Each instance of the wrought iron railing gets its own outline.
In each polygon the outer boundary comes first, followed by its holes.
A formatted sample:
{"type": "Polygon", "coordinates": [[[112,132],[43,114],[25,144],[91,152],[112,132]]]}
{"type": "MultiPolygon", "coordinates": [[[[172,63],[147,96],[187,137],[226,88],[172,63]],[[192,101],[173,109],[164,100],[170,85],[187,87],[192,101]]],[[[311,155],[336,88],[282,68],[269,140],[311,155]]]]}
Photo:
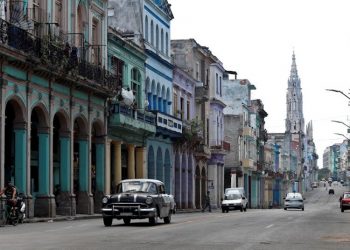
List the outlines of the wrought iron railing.
{"type": "Polygon", "coordinates": [[[73,46],[71,47],[69,43],[65,43],[56,40],[49,36],[41,38],[36,37],[32,34],[0,18],[0,44],[4,45],[22,52],[30,58],[32,59],[36,58],[38,62],[48,68],[48,70],[62,75],[67,74],[74,76],[79,76],[91,81],[91,84],[107,88],[110,90],[115,90],[121,83],[117,76],[111,73],[103,67],[90,63],[84,59],[86,57],[78,55],[78,48],[73,46]]]}
{"type": "Polygon", "coordinates": [[[121,114],[127,117],[129,117],[133,119],[137,119],[139,121],[144,122],[153,125],[157,124],[156,123],[156,119],[154,114],[149,112],[145,112],[133,109],[128,106],[122,104],[116,103],[117,104],[113,104],[113,108],[112,110],[114,114],[121,114]]]}

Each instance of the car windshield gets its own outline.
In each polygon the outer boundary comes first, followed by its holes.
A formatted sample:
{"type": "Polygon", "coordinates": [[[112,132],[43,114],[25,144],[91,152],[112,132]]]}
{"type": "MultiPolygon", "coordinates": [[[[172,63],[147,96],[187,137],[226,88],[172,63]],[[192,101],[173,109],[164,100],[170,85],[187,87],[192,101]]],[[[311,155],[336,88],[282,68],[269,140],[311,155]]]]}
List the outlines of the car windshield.
{"type": "Polygon", "coordinates": [[[302,199],[302,195],[299,193],[288,193],[286,197],[288,199],[297,198],[298,199],[302,199]]]}
{"type": "Polygon", "coordinates": [[[225,195],[225,200],[231,200],[240,199],[241,197],[241,195],[233,193],[225,195]]]}
{"type": "Polygon", "coordinates": [[[131,181],[127,182],[124,182],[118,185],[117,193],[128,192],[142,192],[153,193],[157,193],[157,189],[156,184],[152,182],[142,181],[131,181]]]}
{"type": "Polygon", "coordinates": [[[350,193],[345,193],[344,196],[344,198],[350,198],[350,193]]]}

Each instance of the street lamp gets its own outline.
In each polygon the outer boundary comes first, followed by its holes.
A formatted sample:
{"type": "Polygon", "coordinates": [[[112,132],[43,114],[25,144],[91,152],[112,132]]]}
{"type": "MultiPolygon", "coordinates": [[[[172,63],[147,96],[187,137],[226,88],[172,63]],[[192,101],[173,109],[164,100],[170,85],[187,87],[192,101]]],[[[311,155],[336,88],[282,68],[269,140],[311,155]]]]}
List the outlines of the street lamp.
{"type": "Polygon", "coordinates": [[[350,139],[350,138],[349,138],[343,134],[339,133],[334,133],[335,135],[339,135],[344,137],[345,138],[349,141],[350,139]]]}
{"type": "Polygon", "coordinates": [[[347,132],[350,133],[350,126],[341,121],[333,120],[331,120],[331,122],[338,123],[345,125],[348,129],[347,132]]]}
{"type": "Polygon", "coordinates": [[[350,100],[350,97],[341,91],[340,90],[332,89],[326,89],[326,91],[335,92],[339,93],[343,95],[350,100]]]}

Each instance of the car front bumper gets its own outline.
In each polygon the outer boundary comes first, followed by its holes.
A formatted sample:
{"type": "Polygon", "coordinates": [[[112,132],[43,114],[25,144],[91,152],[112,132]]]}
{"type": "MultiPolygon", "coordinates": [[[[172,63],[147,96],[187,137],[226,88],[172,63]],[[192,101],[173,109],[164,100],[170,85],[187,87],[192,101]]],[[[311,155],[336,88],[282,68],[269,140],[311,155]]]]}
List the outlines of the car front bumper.
{"type": "Polygon", "coordinates": [[[110,207],[106,207],[102,208],[102,213],[103,217],[111,217],[119,219],[126,218],[135,219],[152,218],[156,216],[157,214],[156,208],[144,208],[139,205],[138,206],[118,205],[113,205],[110,207]]]}
{"type": "Polygon", "coordinates": [[[221,207],[222,209],[235,210],[241,209],[243,206],[242,204],[222,204],[221,207]]]}

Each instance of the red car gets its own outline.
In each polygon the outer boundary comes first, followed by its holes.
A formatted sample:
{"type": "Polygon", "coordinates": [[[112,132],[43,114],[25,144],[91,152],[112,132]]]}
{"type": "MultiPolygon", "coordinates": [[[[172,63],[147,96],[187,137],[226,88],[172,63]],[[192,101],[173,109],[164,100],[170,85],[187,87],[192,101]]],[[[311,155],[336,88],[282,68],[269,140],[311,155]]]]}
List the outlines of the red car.
{"type": "Polygon", "coordinates": [[[344,212],[344,210],[350,209],[350,192],[344,192],[342,196],[341,196],[339,200],[340,202],[341,213],[342,212],[344,212]]]}

